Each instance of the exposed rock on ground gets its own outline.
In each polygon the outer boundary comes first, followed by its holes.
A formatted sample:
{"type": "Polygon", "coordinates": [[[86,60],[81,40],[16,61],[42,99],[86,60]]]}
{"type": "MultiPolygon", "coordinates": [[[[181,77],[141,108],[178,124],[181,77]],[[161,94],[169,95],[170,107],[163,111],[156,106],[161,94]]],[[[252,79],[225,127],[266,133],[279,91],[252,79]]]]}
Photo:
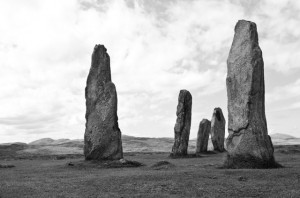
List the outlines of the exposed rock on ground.
{"type": "Polygon", "coordinates": [[[157,170],[162,170],[169,169],[175,167],[175,165],[167,161],[160,161],[156,163],[151,166],[152,169],[157,170]]]}
{"type": "Polygon", "coordinates": [[[16,166],[9,164],[0,164],[0,168],[12,168],[16,166]]]}

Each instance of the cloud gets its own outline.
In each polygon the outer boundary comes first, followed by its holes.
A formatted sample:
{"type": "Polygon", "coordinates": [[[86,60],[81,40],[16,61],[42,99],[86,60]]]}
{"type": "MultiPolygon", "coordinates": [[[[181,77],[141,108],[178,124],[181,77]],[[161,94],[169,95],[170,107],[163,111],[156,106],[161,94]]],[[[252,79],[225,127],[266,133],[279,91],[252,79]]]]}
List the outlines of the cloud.
{"type": "MultiPolygon", "coordinates": [[[[119,103],[119,119],[121,130],[126,134],[133,134],[141,136],[173,136],[173,131],[178,94],[180,89],[189,89],[193,95],[193,123],[191,135],[195,137],[199,121],[204,117],[210,118],[214,107],[221,105],[226,115],[226,89],[225,85],[226,61],[232,40],[235,22],[243,18],[255,21],[258,26],[261,47],[263,51],[266,70],[285,73],[283,78],[289,78],[290,74],[299,69],[299,38],[300,34],[299,21],[299,3],[288,1],[260,1],[259,3],[251,1],[215,1],[183,1],[173,0],[165,1],[105,0],[25,1],[0,1],[0,85],[0,107],[0,132],[13,134],[25,141],[47,136],[55,138],[67,137],[76,138],[83,138],[85,108],[84,89],[89,68],[92,50],[95,44],[100,43],[106,46],[111,58],[112,79],[117,88],[119,103]]],[[[274,88],[274,92],[269,93],[271,100],[280,100],[282,90],[287,89],[285,93],[293,99],[298,87],[297,81],[293,88],[282,87],[274,88]]],[[[7,137],[0,141],[8,141],[12,136],[7,137]]]]}
{"type": "Polygon", "coordinates": [[[291,105],[291,109],[299,109],[300,107],[300,102],[296,102],[291,105]]]}
{"type": "Polygon", "coordinates": [[[278,101],[291,99],[295,98],[299,99],[300,95],[300,79],[297,79],[297,80],[289,84],[282,86],[277,87],[271,92],[266,95],[266,98],[267,102],[274,102],[278,101]]]}

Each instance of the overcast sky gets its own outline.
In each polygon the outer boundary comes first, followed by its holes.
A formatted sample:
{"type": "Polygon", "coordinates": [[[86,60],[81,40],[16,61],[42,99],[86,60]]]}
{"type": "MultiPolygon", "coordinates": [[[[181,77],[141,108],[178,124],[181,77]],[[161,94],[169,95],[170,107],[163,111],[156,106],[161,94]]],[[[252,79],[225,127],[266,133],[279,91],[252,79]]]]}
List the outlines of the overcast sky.
{"type": "Polygon", "coordinates": [[[43,137],[57,138],[83,139],[85,127],[85,105],[84,90],[91,62],[91,55],[95,44],[104,44],[111,58],[112,80],[116,85],[118,96],[118,107],[119,123],[122,133],[128,135],[154,137],[173,137],[179,89],[188,89],[193,97],[191,137],[195,139],[199,123],[203,118],[211,119],[214,107],[221,107],[227,121],[227,100],[225,79],[227,70],[226,60],[228,56],[234,33],[234,26],[239,19],[251,20],[257,24],[259,38],[265,65],[266,103],[266,114],[269,133],[283,133],[300,137],[300,1],[274,0],[251,1],[245,0],[166,0],[162,1],[154,0],[42,0],[0,0],[0,142],[12,142],[16,141],[29,142],[43,137]]]}

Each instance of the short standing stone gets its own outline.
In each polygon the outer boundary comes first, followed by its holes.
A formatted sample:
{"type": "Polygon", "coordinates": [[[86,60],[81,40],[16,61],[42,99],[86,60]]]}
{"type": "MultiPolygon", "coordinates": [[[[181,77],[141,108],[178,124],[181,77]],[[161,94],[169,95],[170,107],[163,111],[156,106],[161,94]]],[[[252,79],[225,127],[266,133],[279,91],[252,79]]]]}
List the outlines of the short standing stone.
{"type": "Polygon", "coordinates": [[[215,152],[216,151],[222,152],[226,150],[224,148],[225,134],[225,126],[226,122],[222,112],[221,108],[215,108],[213,114],[211,122],[211,138],[215,152]]]}
{"type": "Polygon", "coordinates": [[[198,133],[197,135],[196,152],[196,153],[207,152],[207,151],[209,136],[211,128],[211,122],[209,120],[205,119],[204,119],[200,122],[199,127],[198,133]]]}
{"type": "Polygon", "coordinates": [[[102,45],[96,45],[92,57],[92,61],[90,70],[87,81],[87,85],[85,90],[86,104],[86,128],[84,138],[84,153],[86,160],[115,160],[123,158],[123,154],[121,136],[121,132],[118,125],[117,106],[117,95],[115,86],[111,81],[110,58],[106,51],[106,48],[102,45]]]}
{"type": "Polygon", "coordinates": [[[273,153],[274,151],[270,137],[268,135],[266,118],[265,113],[265,96],[264,73],[264,64],[261,50],[259,46],[256,24],[250,21],[240,20],[235,27],[235,33],[229,56],[227,62],[227,67],[228,71],[226,81],[227,85],[228,105],[228,130],[229,134],[226,143],[228,153],[224,166],[230,168],[269,168],[278,166],[274,159],[273,153]]]}
{"type": "Polygon", "coordinates": [[[189,91],[185,90],[181,90],[179,94],[178,100],[177,113],[176,111],[177,118],[176,123],[174,128],[175,136],[175,141],[172,150],[172,156],[182,156],[187,155],[188,144],[189,140],[190,131],[191,123],[192,100],[192,97],[189,91]]]}

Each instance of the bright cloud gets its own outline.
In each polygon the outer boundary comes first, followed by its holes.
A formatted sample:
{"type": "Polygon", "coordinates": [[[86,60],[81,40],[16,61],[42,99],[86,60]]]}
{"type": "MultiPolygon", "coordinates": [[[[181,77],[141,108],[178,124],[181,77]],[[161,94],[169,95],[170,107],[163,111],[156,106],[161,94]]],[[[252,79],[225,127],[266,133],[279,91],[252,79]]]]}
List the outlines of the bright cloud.
{"type": "MultiPolygon", "coordinates": [[[[171,0],[167,1],[103,0],[85,0],[75,1],[71,0],[20,1],[0,1],[0,85],[0,126],[1,142],[14,141],[30,141],[42,137],[65,138],[83,138],[85,108],[84,89],[89,68],[91,55],[94,45],[99,43],[105,45],[111,57],[112,78],[117,88],[119,103],[119,121],[122,132],[129,135],[146,136],[173,136],[173,131],[178,94],[180,89],[190,90],[193,96],[193,118],[191,136],[195,138],[198,125],[202,118],[210,118],[214,107],[220,106],[223,110],[226,118],[226,89],[225,85],[226,61],[233,37],[234,24],[240,19],[248,19],[257,23],[266,70],[282,75],[282,82],[293,81],[279,86],[276,79],[270,81],[271,92],[267,92],[268,109],[273,109],[273,105],[279,106],[276,101],[283,100],[282,89],[295,105],[299,106],[293,94],[300,93],[296,73],[300,73],[299,57],[300,15],[300,5],[295,1],[262,1],[255,3],[246,0],[236,1],[205,1],[201,0],[187,1],[171,0]]],[[[271,125],[271,130],[276,132],[279,126],[271,125]]],[[[277,117],[273,116],[271,123],[276,122],[277,117]]]]}
{"type": "Polygon", "coordinates": [[[295,82],[282,86],[277,87],[271,92],[267,94],[267,101],[270,102],[274,102],[284,100],[293,99],[295,98],[300,99],[300,78],[295,81],[295,82]]]}

